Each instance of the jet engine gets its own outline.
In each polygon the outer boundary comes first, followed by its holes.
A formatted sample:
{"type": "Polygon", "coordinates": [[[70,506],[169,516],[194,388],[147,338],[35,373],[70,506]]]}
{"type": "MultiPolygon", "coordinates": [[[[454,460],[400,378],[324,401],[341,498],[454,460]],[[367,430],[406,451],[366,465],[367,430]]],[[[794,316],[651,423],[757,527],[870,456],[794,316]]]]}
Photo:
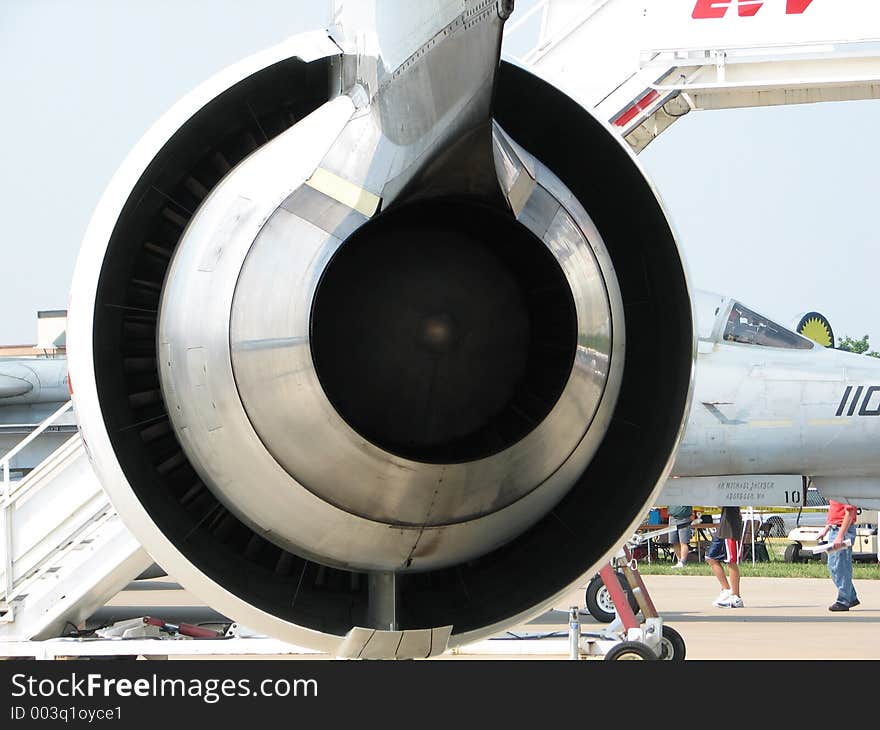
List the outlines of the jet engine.
{"type": "Polygon", "coordinates": [[[547,610],[571,585],[609,560],[651,505],[671,465],[688,409],[694,359],[693,321],[684,266],[667,216],[631,152],[607,125],[555,87],[516,64],[500,60],[501,29],[509,2],[397,3],[387,18],[377,2],[373,18],[294,38],[223,71],[179,102],[142,139],[111,182],[90,223],[76,267],[69,306],[68,355],[76,414],[91,461],[123,520],[160,565],[212,608],[249,627],[295,644],[346,656],[419,657],[475,641],[547,610]]]}

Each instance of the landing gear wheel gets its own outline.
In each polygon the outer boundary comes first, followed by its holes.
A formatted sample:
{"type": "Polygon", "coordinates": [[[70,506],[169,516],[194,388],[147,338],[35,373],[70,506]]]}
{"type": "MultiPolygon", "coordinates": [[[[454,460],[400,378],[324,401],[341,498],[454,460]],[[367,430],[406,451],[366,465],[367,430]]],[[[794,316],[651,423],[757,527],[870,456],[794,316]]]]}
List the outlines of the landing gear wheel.
{"type": "Polygon", "coordinates": [[[800,557],[801,545],[798,543],[792,543],[786,546],[783,558],[784,562],[791,563],[796,563],[800,562],[800,557]]]}
{"type": "Polygon", "coordinates": [[[658,660],[677,661],[684,660],[686,653],[686,648],[685,643],[682,637],[676,630],[669,626],[663,624],[662,629],[662,636],[659,648],[658,660]]]}
{"type": "Polygon", "coordinates": [[[622,660],[658,660],[657,654],[649,647],[641,642],[633,641],[623,641],[615,646],[605,654],[604,659],[609,661],[622,660]]]}
{"type": "MultiPolygon", "coordinates": [[[[586,590],[585,603],[588,611],[593,618],[604,623],[610,623],[614,618],[616,614],[613,600],[602,579],[598,573],[590,581],[586,590]]],[[[616,572],[619,581],[628,598],[629,604],[634,613],[638,613],[640,609],[638,603],[623,574],[616,572]]]]}

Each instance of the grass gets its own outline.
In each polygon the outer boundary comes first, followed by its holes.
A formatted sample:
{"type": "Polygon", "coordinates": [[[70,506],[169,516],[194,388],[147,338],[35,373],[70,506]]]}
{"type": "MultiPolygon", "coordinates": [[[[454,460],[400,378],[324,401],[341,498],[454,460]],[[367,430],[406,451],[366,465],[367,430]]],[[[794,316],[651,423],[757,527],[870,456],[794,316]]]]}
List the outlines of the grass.
{"type": "MultiPolygon", "coordinates": [[[[784,550],[789,541],[785,538],[769,538],[766,543],[770,560],[752,563],[751,559],[744,559],[740,564],[742,577],[829,578],[827,566],[819,560],[797,563],[788,563],[783,560],[784,550]]],[[[705,562],[689,562],[685,569],[675,569],[672,562],[661,558],[652,558],[650,564],[645,558],[638,561],[639,572],[645,575],[670,575],[679,574],[712,576],[711,570],[705,562]]],[[[880,564],[876,561],[859,561],[853,563],[853,579],[880,579],[880,564]]]]}
{"type": "MultiPolygon", "coordinates": [[[[781,561],[759,562],[753,564],[749,561],[741,564],[741,576],[746,577],[779,577],[802,578],[829,578],[827,565],[817,561],[806,563],[786,563],[781,561]]],[[[643,575],[713,575],[707,564],[689,563],[685,569],[674,569],[671,563],[655,561],[649,564],[645,560],[638,563],[639,572],[643,575]]],[[[880,579],[880,563],[862,563],[856,562],[853,566],[853,577],[858,580],[867,579],[880,579]]]]}

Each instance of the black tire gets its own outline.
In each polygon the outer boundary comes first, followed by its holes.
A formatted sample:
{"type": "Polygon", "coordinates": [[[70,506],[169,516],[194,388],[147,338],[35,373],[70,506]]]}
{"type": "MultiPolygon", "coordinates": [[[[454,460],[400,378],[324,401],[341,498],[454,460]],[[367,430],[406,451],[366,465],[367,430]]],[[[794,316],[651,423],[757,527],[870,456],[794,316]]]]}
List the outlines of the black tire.
{"type": "MultiPolygon", "coordinates": [[[[585,604],[590,615],[598,621],[609,624],[616,616],[613,601],[600,575],[596,574],[589,582],[585,595],[585,604]]],[[[637,601],[628,584],[624,575],[620,572],[616,572],[619,581],[628,598],[630,606],[634,613],[638,613],[640,609],[637,601]]]]}
{"type": "Polygon", "coordinates": [[[683,637],[673,628],[664,624],[662,627],[662,636],[659,649],[658,660],[675,661],[680,661],[685,659],[686,651],[686,646],[683,637]]]}
{"type": "Polygon", "coordinates": [[[649,647],[641,642],[633,641],[624,641],[614,646],[605,654],[604,659],[609,661],[624,660],[647,660],[654,661],[658,659],[657,654],[649,647]]]}
{"type": "Polygon", "coordinates": [[[799,543],[792,543],[786,546],[783,558],[784,562],[791,563],[797,563],[801,562],[800,554],[802,547],[799,543]]]}

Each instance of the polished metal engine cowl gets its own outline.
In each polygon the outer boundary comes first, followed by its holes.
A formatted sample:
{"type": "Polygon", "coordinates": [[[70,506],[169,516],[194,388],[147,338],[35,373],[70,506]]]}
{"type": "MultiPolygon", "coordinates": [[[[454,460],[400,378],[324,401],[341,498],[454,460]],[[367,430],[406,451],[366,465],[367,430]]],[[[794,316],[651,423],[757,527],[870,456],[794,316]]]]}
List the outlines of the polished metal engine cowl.
{"type": "Polygon", "coordinates": [[[547,608],[568,586],[609,558],[639,520],[668,472],[688,409],[694,354],[692,315],[684,267],[663,208],[632,154],[604,123],[528,70],[498,59],[505,3],[443,0],[439,15],[416,3],[400,16],[368,2],[375,15],[298,38],[237,64],[180,101],[142,140],[109,186],[87,232],[72,288],[67,340],[77,416],[93,463],[122,518],[162,566],[198,597],[236,620],[293,643],[344,653],[363,651],[361,628],[401,634],[375,646],[376,655],[421,656],[480,638],[547,608]]]}

